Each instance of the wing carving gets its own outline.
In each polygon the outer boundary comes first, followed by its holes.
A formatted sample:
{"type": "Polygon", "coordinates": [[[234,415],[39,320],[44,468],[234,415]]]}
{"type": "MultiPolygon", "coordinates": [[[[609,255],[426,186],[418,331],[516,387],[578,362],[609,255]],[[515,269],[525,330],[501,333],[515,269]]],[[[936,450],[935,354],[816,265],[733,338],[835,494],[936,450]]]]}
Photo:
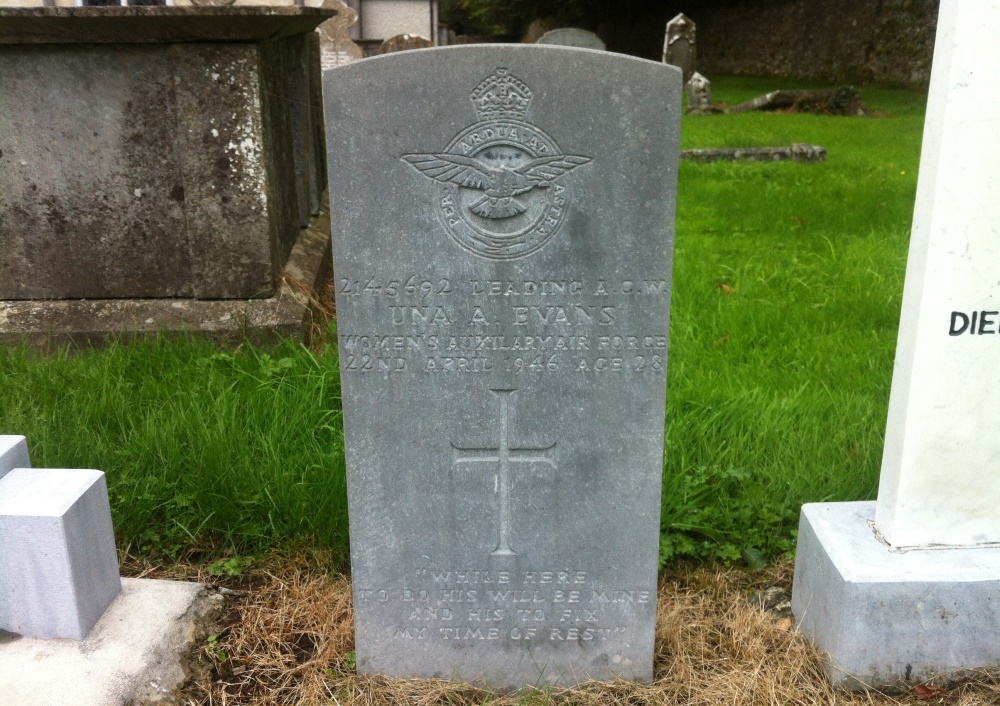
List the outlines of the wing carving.
{"type": "Polygon", "coordinates": [[[495,175],[480,163],[470,158],[452,154],[443,153],[439,154],[405,154],[401,158],[422,174],[437,181],[445,183],[454,183],[464,187],[485,190],[491,188],[495,182],[495,175]]]}
{"type": "Polygon", "coordinates": [[[559,177],[577,167],[591,162],[592,158],[574,155],[555,155],[534,159],[516,169],[516,172],[530,178],[542,181],[551,181],[559,177]]]}

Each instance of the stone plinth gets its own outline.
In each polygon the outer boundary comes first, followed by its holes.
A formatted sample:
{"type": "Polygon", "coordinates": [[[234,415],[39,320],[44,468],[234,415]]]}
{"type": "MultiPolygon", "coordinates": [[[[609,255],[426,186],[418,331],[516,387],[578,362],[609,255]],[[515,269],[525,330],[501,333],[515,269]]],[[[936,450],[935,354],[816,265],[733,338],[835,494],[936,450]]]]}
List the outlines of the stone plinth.
{"type": "Polygon", "coordinates": [[[997,609],[997,597],[1000,593],[1000,547],[966,549],[893,551],[877,537],[871,523],[875,516],[875,502],[806,504],[802,507],[793,588],[793,612],[801,628],[825,655],[825,666],[832,683],[850,688],[911,686],[934,676],[967,669],[1000,665],[1000,613],[997,609]]]}
{"type": "Polygon", "coordinates": [[[8,472],[0,481],[0,629],[28,637],[84,639],[121,590],[105,475],[97,470],[19,469],[8,472]]]}
{"type": "Polygon", "coordinates": [[[122,578],[122,591],[84,640],[52,640],[14,636],[0,632],[0,701],[6,706],[65,706],[69,704],[92,706],[122,706],[126,704],[172,704],[186,702],[181,691],[209,635],[218,633],[218,620],[228,607],[223,595],[199,584],[185,582],[122,578]]]}
{"type": "Polygon", "coordinates": [[[0,300],[150,299],[245,299],[271,296],[301,228],[316,210],[324,177],[316,146],[323,128],[313,107],[320,104],[311,72],[319,72],[310,31],[334,13],[329,9],[293,7],[106,7],[0,9],[0,300]]]}

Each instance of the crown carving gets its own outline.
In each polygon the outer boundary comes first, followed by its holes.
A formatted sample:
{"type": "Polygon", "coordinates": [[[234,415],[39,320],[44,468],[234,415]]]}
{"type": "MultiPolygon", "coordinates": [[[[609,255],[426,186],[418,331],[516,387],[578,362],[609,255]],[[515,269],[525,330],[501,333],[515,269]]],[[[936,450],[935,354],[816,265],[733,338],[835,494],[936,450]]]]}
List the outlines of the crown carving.
{"type": "Polygon", "coordinates": [[[523,120],[532,98],[532,92],[524,82],[509,74],[509,70],[505,68],[497,68],[495,72],[480,83],[470,95],[480,121],[502,118],[511,118],[523,120]]]}

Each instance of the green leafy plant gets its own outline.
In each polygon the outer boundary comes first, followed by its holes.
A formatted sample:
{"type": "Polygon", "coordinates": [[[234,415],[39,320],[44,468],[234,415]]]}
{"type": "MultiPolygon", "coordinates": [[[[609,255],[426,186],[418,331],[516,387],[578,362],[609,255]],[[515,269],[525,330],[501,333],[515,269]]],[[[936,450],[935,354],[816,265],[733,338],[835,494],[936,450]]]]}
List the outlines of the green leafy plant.
{"type": "Polygon", "coordinates": [[[206,650],[212,658],[221,663],[227,661],[228,657],[221,647],[218,643],[218,635],[210,635],[207,640],[206,650]]]}

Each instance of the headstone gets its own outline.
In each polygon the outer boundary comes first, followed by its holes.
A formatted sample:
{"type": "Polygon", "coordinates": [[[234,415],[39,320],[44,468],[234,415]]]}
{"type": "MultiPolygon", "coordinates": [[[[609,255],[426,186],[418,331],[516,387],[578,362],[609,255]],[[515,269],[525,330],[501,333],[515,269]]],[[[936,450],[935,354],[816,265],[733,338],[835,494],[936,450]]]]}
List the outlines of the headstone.
{"type": "Polygon", "coordinates": [[[14,435],[0,435],[0,479],[15,468],[31,468],[27,444],[25,437],[14,435]]]}
{"type": "Polygon", "coordinates": [[[326,70],[363,58],[363,53],[361,47],[357,45],[350,35],[350,29],[357,21],[357,12],[352,8],[347,6],[343,0],[325,0],[320,6],[335,9],[337,13],[334,17],[322,23],[317,29],[320,36],[321,60],[321,69],[326,70]]]}
{"type": "Polygon", "coordinates": [[[696,71],[685,85],[688,102],[687,112],[691,114],[707,114],[713,112],[713,107],[711,95],[711,82],[705,77],[696,71]]]}
{"type": "Polygon", "coordinates": [[[601,50],[606,50],[606,44],[593,32],[577,28],[558,28],[545,33],[535,42],[539,44],[547,44],[601,50]]]}
{"type": "Polygon", "coordinates": [[[390,53],[415,49],[429,48],[433,46],[433,42],[426,38],[417,35],[407,34],[400,34],[385,40],[378,48],[376,54],[380,55],[390,53]]]}
{"type": "Polygon", "coordinates": [[[1000,616],[995,605],[1000,586],[1000,491],[995,475],[1000,446],[995,430],[1000,423],[1000,403],[992,399],[989,381],[995,376],[993,341],[1000,331],[1000,284],[993,269],[1000,256],[1000,170],[996,157],[1000,144],[995,117],[1000,110],[1000,85],[982,67],[999,58],[1000,0],[942,0],[940,11],[881,474],[877,503],[823,503],[802,508],[792,604],[801,627],[830,657],[828,670],[835,681],[876,685],[920,681],[936,674],[1000,664],[1000,616]]]}
{"type": "Polygon", "coordinates": [[[398,54],[359,62],[324,75],[347,463],[358,671],[453,678],[504,687],[652,676],[668,323],[681,87],[680,71],[635,58],[561,47],[479,45],[398,54]]]}
{"type": "Polygon", "coordinates": [[[676,66],[682,70],[685,82],[691,78],[695,70],[696,62],[696,25],[691,19],[681,12],[667,23],[664,44],[662,61],[667,64],[676,66]]]}
{"type": "Polygon", "coordinates": [[[103,472],[92,470],[32,469],[16,468],[0,479],[0,629],[27,637],[84,639],[121,590],[106,482],[103,472]]]}

